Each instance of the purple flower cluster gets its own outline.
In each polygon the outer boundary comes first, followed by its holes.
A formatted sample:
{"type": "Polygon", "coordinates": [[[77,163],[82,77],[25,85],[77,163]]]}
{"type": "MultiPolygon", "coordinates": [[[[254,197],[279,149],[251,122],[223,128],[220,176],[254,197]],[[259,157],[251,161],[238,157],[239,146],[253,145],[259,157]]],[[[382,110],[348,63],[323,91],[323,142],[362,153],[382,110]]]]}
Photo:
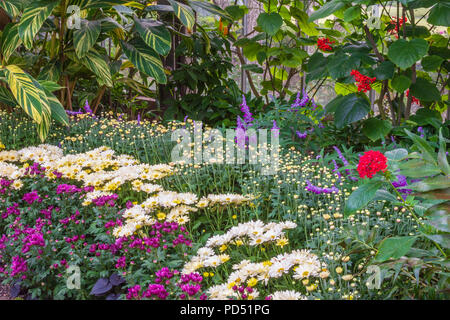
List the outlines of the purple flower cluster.
{"type": "Polygon", "coordinates": [[[18,256],[16,256],[12,258],[12,262],[11,267],[12,270],[10,275],[13,277],[18,274],[26,272],[28,270],[27,266],[27,262],[25,259],[18,256]]]}
{"type": "Polygon", "coordinates": [[[111,195],[102,196],[98,198],[92,200],[92,203],[99,207],[101,207],[107,205],[111,207],[114,207],[115,205],[115,200],[119,199],[117,194],[113,194],[111,195]]]}
{"type": "MultiPolygon", "coordinates": [[[[196,295],[201,289],[201,285],[200,283],[202,282],[203,278],[200,274],[194,272],[194,273],[187,274],[183,274],[181,277],[180,282],[177,284],[184,293],[180,295],[180,299],[184,299],[188,296],[191,297],[196,295]]],[[[201,301],[206,299],[206,295],[202,294],[200,297],[201,301]]]]}
{"type": "Polygon", "coordinates": [[[20,214],[20,210],[18,209],[19,205],[18,203],[13,203],[12,206],[7,207],[6,211],[1,214],[1,218],[4,219],[6,219],[8,216],[13,215],[19,216],[20,214]]]}
{"type": "Polygon", "coordinates": [[[321,194],[326,193],[324,194],[332,193],[336,193],[340,191],[334,186],[330,188],[322,188],[312,185],[310,181],[308,180],[306,180],[307,186],[306,185],[306,190],[310,191],[317,194],[321,194]]]}
{"type": "Polygon", "coordinates": [[[32,204],[35,202],[42,202],[42,200],[39,196],[37,191],[36,190],[29,193],[24,194],[22,200],[26,201],[27,203],[31,205],[32,204]]]}
{"type": "Polygon", "coordinates": [[[44,177],[44,175],[43,175],[46,169],[43,167],[41,167],[39,163],[35,162],[30,166],[25,169],[25,174],[28,175],[39,175],[42,177],[44,177]]]}
{"type": "Polygon", "coordinates": [[[305,90],[306,89],[303,89],[302,96],[302,98],[300,98],[300,92],[298,92],[295,100],[291,106],[291,111],[298,111],[299,108],[306,106],[306,105],[310,100],[310,99],[305,90]]]}

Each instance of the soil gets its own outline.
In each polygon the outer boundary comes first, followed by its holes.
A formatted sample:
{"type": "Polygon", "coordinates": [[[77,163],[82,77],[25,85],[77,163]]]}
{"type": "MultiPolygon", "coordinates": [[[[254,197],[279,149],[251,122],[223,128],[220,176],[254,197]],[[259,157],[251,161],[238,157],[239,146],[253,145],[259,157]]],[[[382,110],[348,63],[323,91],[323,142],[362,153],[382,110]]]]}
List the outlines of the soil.
{"type": "MultiPolygon", "coordinates": [[[[9,286],[3,285],[0,284],[0,296],[0,300],[10,300],[9,292],[10,292],[9,286]]],[[[1,280],[0,278],[0,283],[1,283],[2,278],[1,280]]]]}

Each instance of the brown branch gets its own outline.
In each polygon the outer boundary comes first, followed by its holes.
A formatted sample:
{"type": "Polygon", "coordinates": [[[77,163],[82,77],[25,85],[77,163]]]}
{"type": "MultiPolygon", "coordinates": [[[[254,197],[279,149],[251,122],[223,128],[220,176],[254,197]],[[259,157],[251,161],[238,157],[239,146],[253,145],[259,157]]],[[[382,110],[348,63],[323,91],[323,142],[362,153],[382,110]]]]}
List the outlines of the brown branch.
{"type": "MultiPolygon", "coordinates": [[[[246,75],[250,86],[253,93],[256,97],[260,97],[260,96],[254,84],[253,80],[249,71],[247,70],[245,70],[246,75]]],[[[236,48],[237,50],[235,51],[240,61],[241,65],[245,65],[245,61],[240,50],[240,48],[236,48]]]]}

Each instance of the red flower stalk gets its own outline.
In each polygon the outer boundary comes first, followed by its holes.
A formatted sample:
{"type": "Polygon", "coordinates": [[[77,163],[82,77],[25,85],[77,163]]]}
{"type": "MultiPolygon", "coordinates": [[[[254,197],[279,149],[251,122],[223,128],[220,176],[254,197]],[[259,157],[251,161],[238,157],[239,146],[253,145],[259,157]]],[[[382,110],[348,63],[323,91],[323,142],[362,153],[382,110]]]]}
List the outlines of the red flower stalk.
{"type": "Polygon", "coordinates": [[[366,178],[364,177],[372,178],[377,172],[382,171],[384,172],[387,168],[387,159],[381,152],[377,151],[369,150],[363,154],[360,158],[358,165],[357,170],[359,174],[360,178],[366,178]]]}
{"type": "MultiPolygon", "coordinates": [[[[420,103],[419,99],[418,99],[413,96],[412,97],[412,103],[415,104],[420,105],[420,103]]],[[[408,89],[406,93],[406,97],[409,97],[410,90],[408,89]]]]}
{"type": "Polygon", "coordinates": [[[356,70],[352,70],[351,73],[352,76],[354,76],[356,82],[358,82],[358,91],[362,91],[366,92],[369,90],[371,90],[371,84],[376,81],[376,77],[372,78],[369,77],[361,74],[360,72],[356,70]]]}
{"type": "Polygon", "coordinates": [[[332,51],[333,49],[330,45],[335,43],[335,41],[331,41],[327,38],[320,38],[317,40],[317,44],[320,50],[325,51],[332,51]]]}
{"type": "Polygon", "coordinates": [[[398,38],[399,27],[400,28],[401,28],[403,24],[407,22],[407,18],[405,17],[404,19],[402,18],[399,19],[398,24],[397,21],[396,22],[395,18],[390,21],[390,24],[393,25],[394,25],[394,29],[390,30],[389,33],[394,34],[398,38]]]}

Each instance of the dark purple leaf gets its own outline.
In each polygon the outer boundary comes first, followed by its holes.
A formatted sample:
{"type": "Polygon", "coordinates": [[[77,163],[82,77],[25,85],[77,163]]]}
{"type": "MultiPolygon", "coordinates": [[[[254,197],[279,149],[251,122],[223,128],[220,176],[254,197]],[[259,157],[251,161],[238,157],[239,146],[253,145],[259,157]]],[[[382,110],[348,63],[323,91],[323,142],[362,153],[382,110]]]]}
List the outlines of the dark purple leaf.
{"type": "Polygon", "coordinates": [[[120,296],[120,294],[116,294],[113,293],[109,294],[106,298],[106,300],[119,300],[120,296]]]}
{"type": "Polygon", "coordinates": [[[21,287],[19,283],[15,283],[14,285],[10,287],[10,296],[13,298],[15,298],[19,296],[21,289],[21,287]]]}

